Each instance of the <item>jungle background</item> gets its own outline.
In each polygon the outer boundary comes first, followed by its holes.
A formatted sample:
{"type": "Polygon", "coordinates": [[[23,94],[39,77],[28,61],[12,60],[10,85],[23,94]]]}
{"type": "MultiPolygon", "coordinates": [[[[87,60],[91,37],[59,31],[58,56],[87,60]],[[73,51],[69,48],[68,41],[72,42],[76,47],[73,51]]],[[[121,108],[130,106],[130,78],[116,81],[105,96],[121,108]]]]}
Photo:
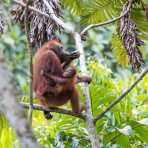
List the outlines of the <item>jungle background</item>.
{"type": "MultiPolygon", "coordinates": [[[[90,93],[93,116],[95,116],[104,109],[131,84],[135,80],[139,73],[139,72],[134,71],[128,61],[128,58],[123,49],[121,42],[116,35],[117,23],[113,23],[104,27],[100,27],[90,30],[87,35],[86,41],[84,41],[85,54],[86,54],[88,70],[92,78],[92,82],[90,85],[90,93]]],[[[135,147],[144,148],[148,147],[148,75],[146,75],[130,93],[118,104],[115,107],[105,114],[105,116],[96,123],[96,129],[101,138],[101,147],[108,148],[122,148],[135,147]]],[[[16,84],[17,92],[17,100],[20,102],[29,102],[29,60],[28,56],[26,36],[20,25],[15,23],[11,16],[10,12],[12,8],[12,2],[8,0],[2,0],[0,3],[0,16],[4,16],[6,23],[4,32],[0,37],[0,49],[4,54],[8,69],[13,73],[13,80],[16,84]]],[[[42,112],[34,110],[33,113],[33,120],[32,122],[33,130],[38,141],[43,148],[89,148],[91,147],[85,123],[80,119],[68,115],[64,115],[57,113],[53,113],[54,116],[52,120],[46,120],[43,115],[42,112]]],[[[114,16],[119,15],[125,0],[95,0],[84,2],[77,0],[61,0],[62,8],[62,16],[65,21],[72,22],[77,25],[78,30],[89,24],[102,22],[114,16]]],[[[132,14],[133,19],[136,23],[140,32],[140,37],[144,42],[144,46],[141,47],[141,51],[145,62],[141,68],[142,70],[148,63],[148,21],[146,16],[148,13],[142,12],[140,1],[137,0],[132,14]]],[[[0,148],[15,148],[20,147],[19,141],[5,116],[1,112],[0,119],[0,148]]],[[[62,41],[66,49],[70,51],[75,50],[74,41],[69,34],[61,32],[56,34],[62,41]]],[[[82,102],[84,102],[81,86],[78,86],[82,102]]],[[[80,70],[79,63],[77,59],[74,64],[77,65],[78,72],[80,70]]],[[[69,103],[62,107],[65,108],[71,108],[69,103]]],[[[144,1],[145,6],[148,8],[148,2],[144,1]]],[[[33,103],[37,103],[35,99],[33,103]]]]}

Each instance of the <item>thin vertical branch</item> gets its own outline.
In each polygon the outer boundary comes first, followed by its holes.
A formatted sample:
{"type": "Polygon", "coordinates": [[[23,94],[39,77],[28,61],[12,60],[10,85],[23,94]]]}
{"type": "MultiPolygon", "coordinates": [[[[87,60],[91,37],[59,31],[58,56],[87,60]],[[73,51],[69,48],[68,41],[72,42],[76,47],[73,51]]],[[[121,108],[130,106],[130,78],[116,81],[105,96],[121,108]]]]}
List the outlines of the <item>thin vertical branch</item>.
{"type": "Polygon", "coordinates": [[[29,29],[30,31],[29,26],[29,21],[28,17],[29,19],[28,14],[29,8],[28,8],[30,3],[31,3],[32,0],[28,0],[28,1],[25,8],[25,23],[24,21],[25,25],[25,30],[27,38],[27,42],[28,42],[27,46],[28,46],[29,62],[30,77],[30,81],[29,88],[30,86],[29,97],[29,101],[30,105],[28,114],[28,118],[30,122],[30,124],[32,124],[32,120],[33,104],[33,88],[32,90],[33,79],[32,74],[33,76],[33,65],[32,67],[33,61],[32,63],[33,59],[32,47],[31,45],[29,35],[29,29]]]}
{"type": "MultiPolygon", "coordinates": [[[[84,83],[83,88],[83,94],[85,99],[86,111],[86,116],[87,128],[91,142],[92,148],[100,148],[100,146],[99,137],[97,135],[94,122],[92,112],[91,106],[91,102],[89,92],[89,88],[87,83],[84,83]]],[[[80,34],[76,33],[74,33],[74,36],[76,47],[80,52],[81,56],[80,57],[80,66],[82,73],[87,73],[86,63],[84,49],[83,50],[83,45],[82,43],[80,34]]]]}

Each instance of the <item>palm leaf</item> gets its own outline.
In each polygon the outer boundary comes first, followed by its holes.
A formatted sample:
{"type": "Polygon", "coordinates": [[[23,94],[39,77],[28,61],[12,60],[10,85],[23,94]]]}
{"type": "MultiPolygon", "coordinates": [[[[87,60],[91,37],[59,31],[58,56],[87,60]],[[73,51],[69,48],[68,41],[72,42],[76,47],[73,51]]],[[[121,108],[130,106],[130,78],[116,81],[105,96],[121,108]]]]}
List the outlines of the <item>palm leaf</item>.
{"type": "Polygon", "coordinates": [[[137,27],[141,33],[140,36],[143,40],[147,40],[148,36],[148,28],[147,30],[148,26],[148,21],[146,17],[146,15],[142,9],[138,8],[134,8],[132,11],[131,16],[132,20],[134,20],[135,24],[136,22],[137,27]]]}
{"type": "Polygon", "coordinates": [[[73,15],[77,15],[78,16],[82,14],[82,11],[84,0],[62,0],[62,5],[63,3],[64,7],[68,8],[73,15]]]}
{"type": "Polygon", "coordinates": [[[103,0],[105,1],[97,0],[93,0],[91,1],[90,1],[86,4],[85,9],[84,11],[83,9],[82,21],[81,19],[82,24],[91,24],[101,22],[114,17],[116,14],[117,6],[122,3],[119,0],[118,2],[115,0],[103,0]]]}
{"type": "Polygon", "coordinates": [[[118,35],[117,34],[113,34],[112,39],[112,46],[113,52],[118,62],[121,66],[127,66],[129,62],[128,57],[128,55],[126,53],[122,43],[118,35]]]}

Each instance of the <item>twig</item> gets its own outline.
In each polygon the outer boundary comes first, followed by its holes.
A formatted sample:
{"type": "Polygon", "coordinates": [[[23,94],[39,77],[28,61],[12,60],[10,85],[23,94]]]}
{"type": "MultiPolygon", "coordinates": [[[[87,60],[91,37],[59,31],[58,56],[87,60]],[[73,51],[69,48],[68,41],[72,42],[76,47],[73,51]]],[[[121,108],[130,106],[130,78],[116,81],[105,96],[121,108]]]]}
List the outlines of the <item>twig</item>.
{"type": "Polygon", "coordinates": [[[30,122],[31,125],[32,123],[32,113],[33,109],[32,111],[33,105],[33,87],[32,89],[33,81],[32,77],[33,73],[33,65],[32,67],[33,62],[32,62],[33,60],[32,47],[30,42],[29,33],[30,30],[29,29],[28,10],[29,10],[28,7],[32,0],[28,0],[25,8],[25,20],[24,18],[25,23],[24,21],[25,26],[25,30],[27,38],[27,42],[29,57],[29,61],[30,77],[30,85],[29,83],[30,90],[29,94],[30,98],[29,96],[29,101],[30,105],[29,106],[28,118],[30,122]]]}
{"type": "MultiPolygon", "coordinates": [[[[79,118],[85,120],[85,114],[83,113],[78,114],[73,112],[69,110],[58,108],[53,107],[55,108],[46,108],[40,105],[34,104],[33,107],[34,110],[46,111],[58,113],[69,115],[79,118]]],[[[22,107],[23,105],[23,107],[28,109],[29,107],[29,103],[21,103],[20,103],[22,107]]]]}
{"type": "Polygon", "coordinates": [[[132,5],[133,0],[129,0],[129,4],[127,9],[124,13],[117,17],[111,20],[106,21],[102,23],[96,24],[92,24],[83,29],[80,34],[82,36],[89,30],[94,28],[104,26],[112,23],[116,21],[117,21],[123,17],[129,12],[132,5]]]}
{"type": "Polygon", "coordinates": [[[141,74],[133,83],[130,87],[129,85],[129,88],[126,90],[115,100],[103,111],[98,115],[96,117],[94,120],[94,122],[96,122],[103,117],[105,113],[106,113],[110,110],[117,104],[131,91],[143,78],[148,72],[148,66],[141,74]]]}

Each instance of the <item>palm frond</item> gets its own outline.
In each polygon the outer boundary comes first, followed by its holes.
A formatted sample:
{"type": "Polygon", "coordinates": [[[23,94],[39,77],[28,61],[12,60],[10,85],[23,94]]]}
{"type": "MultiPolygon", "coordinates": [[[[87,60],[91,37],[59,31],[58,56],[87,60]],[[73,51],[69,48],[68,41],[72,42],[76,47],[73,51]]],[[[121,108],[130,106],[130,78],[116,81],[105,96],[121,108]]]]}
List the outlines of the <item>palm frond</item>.
{"type": "MultiPolygon", "coordinates": [[[[30,10],[28,15],[30,28],[30,33],[29,31],[30,37],[30,42],[31,42],[33,47],[39,47],[45,42],[54,36],[56,31],[59,30],[60,30],[60,26],[55,22],[51,19],[48,18],[44,16],[42,16],[35,12],[30,10]]],[[[16,22],[20,23],[23,29],[24,29],[24,24],[25,16],[24,7],[23,7],[19,5],[15,4],[13,7],[12,12],[13,18],[16,22]]],[[[49,4],[50,4],[53,9],[55,14],[59,17],[61,16],[61,11],[60,4],[59,0],[47,0],[49,4]]],[[[48,14],[49,16],[50,14],[45,4],[39,0],[34,0],[31,5],[32,6],[43,12],[48,14]]],[[[26,3],[26,0],[22,0],[22,2],[26,3]]]]}
{"type": "Polygon", "coordinates": [[[82,24],[91,24],[101,22],[114,17],[114,15],[115,17],[117,12],[116,10],[119,4],[120,6],[121,2],[119,0],[118,2],[115,0],[103,0],[105,1],[99,0],[91,0],[93,1],[88,1],[90,2],[86,4],[85,9],[84,11],[83,9],[82,21],[81,19],[82,24]]]}
{"type": "Polygon", "coordinates": [[[112,37],[112,49],[114,54],[116,58],[118,63],[122,66],[127,66],[129,62],[128,57],[126,53],[122,43],[119,36],[117,34],[113,34],[112,37]]]}
{"type": "Polygon", "coordinates": [[[64,7],[68,8],[73,15],[75,15],[80,16],[82,13],[83,6],[84,0],[79,1],[81,0],[62,0],[62,5],[63,3],[64,7]]]}
{"type": "Polygon", "coordinates": [[[131,19],[136,23],[137,27],[139,30],[140,33],[142,33],[138,35],[144,40],[147,40],[148,36],[148,28],[147,30],[148,26],[147,28],[148,24],[148,21],[146,15],[142,9],[140,8],[134,8],[131,13],[131,19]]]}
{"type": "MultiPolygon", "coordinates": [[[[119,24],[119,28],[118,32],[121,39],[123,43],[123,45],[127,54],[129,58],[129,62],[131,63],[133,69],[135,70],[139,70],[139,69],[144,62],[143,59],[141,52],[139,48],[139,47],[143,45],[143,41],[139,38],[138,33],[139,33],[137,27],[137,26],[134,21],[130,18],[130,11],[120,19],[119,24]]],[[[129,5],[132,5],[128,0],[123,7],[123,9],[121,13],[124,14],[122,13],[126,12],[129,7],[129,5]]]]}

